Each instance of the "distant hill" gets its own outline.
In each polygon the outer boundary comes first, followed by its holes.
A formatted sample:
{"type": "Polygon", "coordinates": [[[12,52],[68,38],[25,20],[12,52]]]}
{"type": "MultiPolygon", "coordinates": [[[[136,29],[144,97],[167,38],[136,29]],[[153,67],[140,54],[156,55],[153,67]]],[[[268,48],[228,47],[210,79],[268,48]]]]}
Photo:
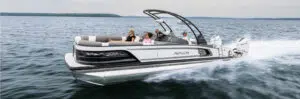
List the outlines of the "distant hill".
{"type": "Polygon", "coordinates": [[[195,18],[210,19],[238,19],[253,20],[300,20],[300,18],[241,18],[227,17],[186,17],[189,18],[195,18]]]}
{"type": "MultiPolygon", "coordinates": [[[[123,17],[121,16],[116,14],[102,13],[20,13],[4,12],[0,12],[0,16],[47,16],[64,17],[123,17]]],[[[300,20],[300,18],[239,18],[223,17],[208,17],[194,16],[190,16],[186,18],[194,18],[211,19],[238,19],[255,20],[300,20]]],[[[142,18],[146,18],[149,16],[123,16],[126,17],[142,18]]]]}
{"type": "Polygon", "coordinates": [[[261,20],[300,20],[300,18],[250,18],[248,19],[261,20]]]}
{"type": "Polygon", "coordinates": [[[49,16],[64,17],[121,17],[120,15],[114,14],[98,13],[100,14],[92,13],[15,13],[5,12],[1,12],[1,16],[49,16]]]}
{"type": "MultiPolygon", "coordinates": [[[[241,18],[227,17],[209,17],[195,16],[188,16],[185,18],[193,19],[194,18],[199,19],[197,18],[204,19],[231,19],[246,20],[300,20],[300,18],[241,18]]],[[[146,18],[149,16],[122,16],[125,17],[140,18],[146,18]]]]}

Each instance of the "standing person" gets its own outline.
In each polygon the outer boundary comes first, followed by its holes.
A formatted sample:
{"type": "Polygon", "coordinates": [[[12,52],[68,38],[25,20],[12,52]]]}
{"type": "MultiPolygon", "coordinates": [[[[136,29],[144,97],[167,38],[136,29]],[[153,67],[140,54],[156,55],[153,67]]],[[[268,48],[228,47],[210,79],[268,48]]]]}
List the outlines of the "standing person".
{"type": "Polygon", "coordinates": [[[193,44],[192,43],[190,39],[187,35],[187,32],[183,32],[182,34],[183,36],[182,40],[183,39],[188,42],[189,45],[193,44]]]}
{"type": "Polygon", "coordinates": [[[187,32],[183,32],[182,36],[183,34],[183,39],[187,41],[189,40],[188,35],[187,37],[187,32]]]}
{"type": "Polygon", "coordinates": [[[134,31],[135,30],[130,30],[126,39],[126,41],[130,42],[134,42],[134,41],[136,37],[134,31]]]}

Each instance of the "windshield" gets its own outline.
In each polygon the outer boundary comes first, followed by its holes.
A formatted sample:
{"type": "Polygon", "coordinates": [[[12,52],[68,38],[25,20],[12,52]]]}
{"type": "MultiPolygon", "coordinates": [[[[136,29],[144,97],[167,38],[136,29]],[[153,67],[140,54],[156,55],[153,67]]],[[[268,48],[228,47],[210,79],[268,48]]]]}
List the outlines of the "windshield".
{"type": "Polygon", "coordinates": [[[170,32],[170,35],[179,38],[193,38],[196,40],[196,44],[200,44],[207,45],[207,43],[202,34],[200,30],[191,22],[185,18],[177,14],[171,12],[159,10],[152,9],[150,10],[144,10],[144,13],[148,15],[157,21],[160,26],[164,29],[164,31],[170,32]],[[184,25],[179,25],[182,24],[184,25]],[[190,35],[191,34],[193,35],[190,35]]]}
{"type": "Polygon", "coordinates": [[[168,23],[169,27],[173,29],[172,30],[173,35],[179,38],[181,38],[185,40],[191,41],[193,43],[191,44],[196,44],[196,39],[193,33],[192,32],[186,25],[176,18],[172,17],[163,17],[165,18],[161,18],[167,23],[168,23]]]}

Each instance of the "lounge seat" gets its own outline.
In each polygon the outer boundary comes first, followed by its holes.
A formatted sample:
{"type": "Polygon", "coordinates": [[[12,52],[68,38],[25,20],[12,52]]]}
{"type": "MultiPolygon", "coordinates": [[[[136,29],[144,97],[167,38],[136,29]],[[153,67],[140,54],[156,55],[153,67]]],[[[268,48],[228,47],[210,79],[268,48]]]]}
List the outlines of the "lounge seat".
{"type": "Polygon", "coordinates": [[[111,36],[76,36],[75,39],[75,43],[79,45],[86,46],[98,47],[105,46],[132,46],[143,45],[142,43],[138,42],[121,42],[124,41],[122,38],[123,37],[111,36]]]}
{"type": "Polygon", "coordinates": [[[94,42],[109,42],[110,40],[117,41],[122,41],[122,37],[114,36],[76,36],[75,39],[76,42],[82,40],[84,40],[94,42]]]}

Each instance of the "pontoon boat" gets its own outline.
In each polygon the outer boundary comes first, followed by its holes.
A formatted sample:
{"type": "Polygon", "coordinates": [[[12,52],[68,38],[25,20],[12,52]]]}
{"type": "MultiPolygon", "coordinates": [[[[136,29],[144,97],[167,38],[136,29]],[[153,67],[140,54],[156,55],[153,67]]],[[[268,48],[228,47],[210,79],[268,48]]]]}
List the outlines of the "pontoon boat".
{"type": "Polygon", "coordinates": [[[248,54],[248,42],[243,38],[239,40],[235,48],[226,48],[220,43],[222,43],[219,37],[217,36],[211,39],[209,44],[205,39],[200,30],[189,20],[177,14],[171,12],[153,9],[151,9],[142,11],[152,18],[161,26],[163,35],[165,35],[165,40],[155,41],[153,45],[145,45],[139,41],[143,37],[136,37],[135,42],[125,42],[125,37],[107,36],[76,36],[73,47],[73,53],[65,53],[65,61],[68,67],[76,79],[89,83],[99,85],[107,85],[129,81],[136,80],[140,80],[150,75],[166,71],[190,68],[197,67],[197,64],[219,60],[227,60],[244,56],[248,54]],[[190,30],[195,39],[188,41],[174,35],[174,32],[167,22],[163,20],[163,15],[168,15],[177,19],[190,30]],[[112,40],[121,42],[110,42],[112,40]]]}

